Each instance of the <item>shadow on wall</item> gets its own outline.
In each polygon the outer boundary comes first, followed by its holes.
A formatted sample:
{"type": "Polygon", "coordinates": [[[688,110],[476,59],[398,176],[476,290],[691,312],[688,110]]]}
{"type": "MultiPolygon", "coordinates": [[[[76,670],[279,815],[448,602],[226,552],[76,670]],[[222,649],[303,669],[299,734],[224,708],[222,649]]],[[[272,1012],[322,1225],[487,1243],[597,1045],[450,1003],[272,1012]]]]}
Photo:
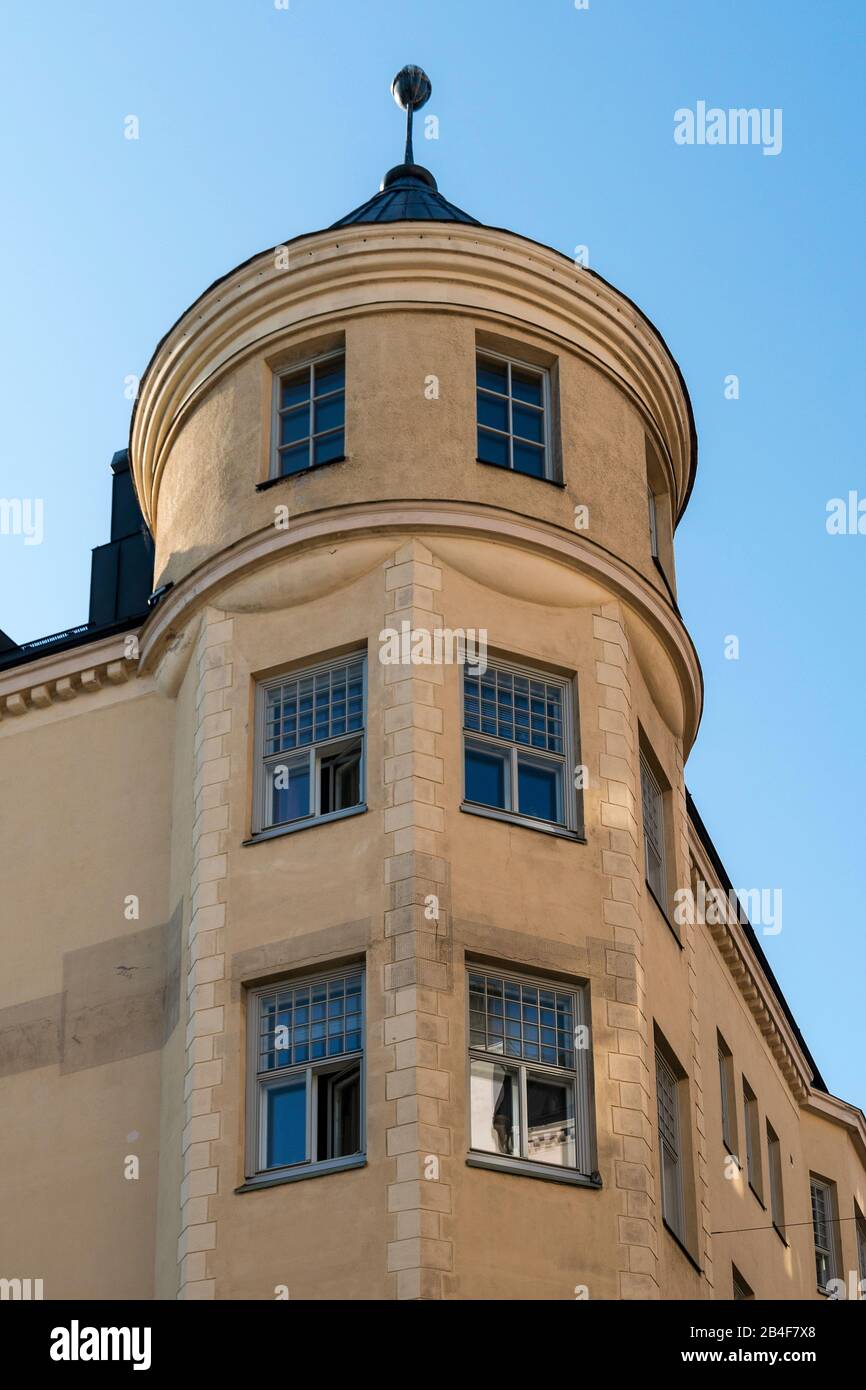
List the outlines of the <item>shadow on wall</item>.
{"type": "Polygon", "coordinates": [[[180,1021],[180,985],[182,904],[178,904],[169,922],[63,954],[63,992],[0,1010],[0,1077],[57,1064],[63,1075],[161,1049],[180,1021]]]}

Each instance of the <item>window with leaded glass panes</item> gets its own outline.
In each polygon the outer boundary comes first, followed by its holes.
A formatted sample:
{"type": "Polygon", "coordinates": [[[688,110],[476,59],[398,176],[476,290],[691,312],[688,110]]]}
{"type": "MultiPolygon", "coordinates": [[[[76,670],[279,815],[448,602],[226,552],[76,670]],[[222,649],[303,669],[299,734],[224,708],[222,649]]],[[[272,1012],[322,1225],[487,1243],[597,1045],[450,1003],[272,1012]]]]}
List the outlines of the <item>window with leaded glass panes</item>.
{"type": "Polygon", "coordinates": [[[573,774],[571,692],[568,683],[544,674],[498,664],[489,666],[483,675],[472,674],[471,668],[463,667],[464,741],[464,802],[508,816],[572,829],[576,828],[577,813],[573,774]]]}
{"type": "Polygon", "coordinates": [[[345,434],[345,355],[341,352],[322,357],[280,374],[275,381],[275,409],[272,477],[297,473],[318,465],[338,460],[344,456],[345,434]]]}
{"type": "Polygon", "coordinates": [[[589,1031],[585,1013],[584,989],[473,969],[468,973],[469,1019],[470,1151],[496,1160],[498,1166],[540,1165],[585,1174],[591,1174],[589,1106],[589,1031]]]}
{"type": "Polygon", "coordinates": [[[250,1177],[275,1176],[283,1171],[339,1167],[363,1153],[363,1129],[364,977],[361,968],[261,987],[250,994],[250,1068],[247,1170],[250,1177]]]}
{"type": "Polygon", "coordinates": [[[339,816],[364,805],[365,658],[359,655],[275,678],[259,684],[257,719],[257,769],[254,815],[254,832],[339,816]]]}

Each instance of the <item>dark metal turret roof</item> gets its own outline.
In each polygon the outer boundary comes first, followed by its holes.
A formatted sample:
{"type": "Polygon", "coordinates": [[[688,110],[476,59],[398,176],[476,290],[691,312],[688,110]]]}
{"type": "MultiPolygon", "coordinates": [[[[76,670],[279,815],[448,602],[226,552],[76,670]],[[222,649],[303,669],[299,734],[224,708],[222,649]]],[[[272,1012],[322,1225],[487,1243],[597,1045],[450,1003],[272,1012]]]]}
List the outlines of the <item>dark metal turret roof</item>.
{"type": "Polygon", "coordinates": [[[363,223],[380,223],[410,220],[457,222],[472,225],[480,225],[478,220],[450,202],[439,192],[434,178],[427,170],[417,165],[400,165],[388,173],[379,192],[363,204],[333,224],[334,228],[363,223]]]}

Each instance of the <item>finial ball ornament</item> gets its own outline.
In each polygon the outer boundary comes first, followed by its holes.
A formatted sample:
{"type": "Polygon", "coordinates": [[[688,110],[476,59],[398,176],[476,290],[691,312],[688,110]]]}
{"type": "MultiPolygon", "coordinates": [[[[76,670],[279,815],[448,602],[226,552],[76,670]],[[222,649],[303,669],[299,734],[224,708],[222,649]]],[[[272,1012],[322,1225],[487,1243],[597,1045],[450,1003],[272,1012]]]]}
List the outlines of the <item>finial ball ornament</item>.
{"type": "Polygon", "coordinates": [[[410,106],[416,111],[428,101],[432,92],[432,82],[420,66],[406,65],[396,76],[391,85],[391,91],[397,104],[404,110],[408,110],[410,106]]]}

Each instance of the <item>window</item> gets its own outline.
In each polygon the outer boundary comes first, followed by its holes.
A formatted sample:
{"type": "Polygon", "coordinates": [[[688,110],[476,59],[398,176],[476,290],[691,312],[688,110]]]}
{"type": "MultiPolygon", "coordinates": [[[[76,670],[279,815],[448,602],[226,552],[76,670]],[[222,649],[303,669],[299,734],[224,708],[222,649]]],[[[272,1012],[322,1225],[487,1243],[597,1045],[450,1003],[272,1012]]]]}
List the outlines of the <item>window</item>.
{"type": "Polygon", "coordinates": [[[314,466],[342,458],[344,454],[345,396],[345,356],[340,352],[320,358],[281,374],[276,381],[273,475],[277,477],[297,473],[314,466]]]}
{"type": "Polygon", "coordinates": [[[648,536],[651,556],[662,573],[668,586],[672,586],[674,577],[673,528],[670,488],[672,477],[669,459],[663,462],[663,457],[653,440],[645,434],[645,456],[648,536]]]}
{"type": "Polygon", "coordinates": [[[735,1266],[732,1266],[732,1276],[733,1300],[738,1301],[753,1301],[755,1296],[751,1288],[735,1266]]]}
{"type": "Polygon", "coordinates": [[[780,1235],[785,1236],[784,1202],[781,1151],[780,1141],[768,1120],[766,1126],[770,1186],[771,1214],[773,1223],[780,1235]]]}
{"type": "Polygon", "coordinates": [[[810,1181],[812,1216],[815,1252],[817,1285],[820,1290],[825,1290],[830,1281],[836,1277],[837,1267],[836,1251],[835,1216],[836,1207],[834,1185],[812,1175],[810,1181]]]}
{"type": "Polygon", "coordinates": [[[721,1099],[722,1139],[730,1153],[736,1155],[737,1149],[736,1108],[733,1060],[731,1053],[721,1034],[717,1032],[717,1043],[721,1099]]]}
{"type": "Polygon", "coordinates": [[[249,1031],[250,1073],[248,1128],[248,1170],[251,1178],[294,1169],[300,1171],[340,1166],[362,1153],[362,1068],[364,1019],[363,972],[359,969],[263,987],[251,994],[249,1031]]]}
{"type": "Polygon", "coordinates": [[[477,355],[477,396],[478,460],[539,478],[549,477],[548,421],[549,417],[549,379],[548,372],[486,352],[477,355]]]}
{"type": "Polygon", "coordinates": [[[648,500],[648,508],[649,530],[651,549],[651,554],[654,558],[658,558],[659,554],[658,543],[658,524],[656,504],[656,498],[650,486],[647,490],[648,500]]]}
{"type": "Polygon", "coordinates": [[[681,1140],[679,1080],[665,1057],[657,1048],[655,1053],[663,1217],[667,1224],[681,1242],[685,1240],[684,1200],[681,1140]]]}
{"type": "Polygon", "coordinates": [[[759,1117],[757,1100],[745,1077],[743,1077],[743,1085],[747,1170],[749,1184],[757,1197],[762,1198],[762,1174],[759,1117]]]}
{"type": "Polygon", "coordinates": [[[855,1225],[858,1260],[859,1278],[860,1284],[859,1295],[861,1299],[866,1299],[866,1219],[855,1203],[855,1225]]]}
{"type": "Polygon", "coordinates": [[[572,776],[570,688],[566,682],[548,676],[499,665],[489,666],[484,675],[475,676],[463,667],[465,802],[501,813],[506,818],[541,822],[574,830],[578,821],[572,776]]]}
{"type": "Polygon", "coordinates": [[[667,901],[664,832],[665,828],[663,794],[659,783],[646,758],[642,752],[641,757],[641,782],[646,880],[663,911],[667,901]]]}
{"type": "Polygon", "coordinates": [[[339,816],[362,806],[364,790],[365,660],[361,655],[319,666],[261,683],[258,688],[257,731],[258,756],[253,832],[339,816]]]}
{"type": "Polygon", "coordinates": [[[588,1039],[584,990],[474,970],[469,971],[470,1148],[474,1154],[490,1155],[496,1166],[573,1170],[588,1176],[591,1172],[589,1126],[588,1039]]]}

